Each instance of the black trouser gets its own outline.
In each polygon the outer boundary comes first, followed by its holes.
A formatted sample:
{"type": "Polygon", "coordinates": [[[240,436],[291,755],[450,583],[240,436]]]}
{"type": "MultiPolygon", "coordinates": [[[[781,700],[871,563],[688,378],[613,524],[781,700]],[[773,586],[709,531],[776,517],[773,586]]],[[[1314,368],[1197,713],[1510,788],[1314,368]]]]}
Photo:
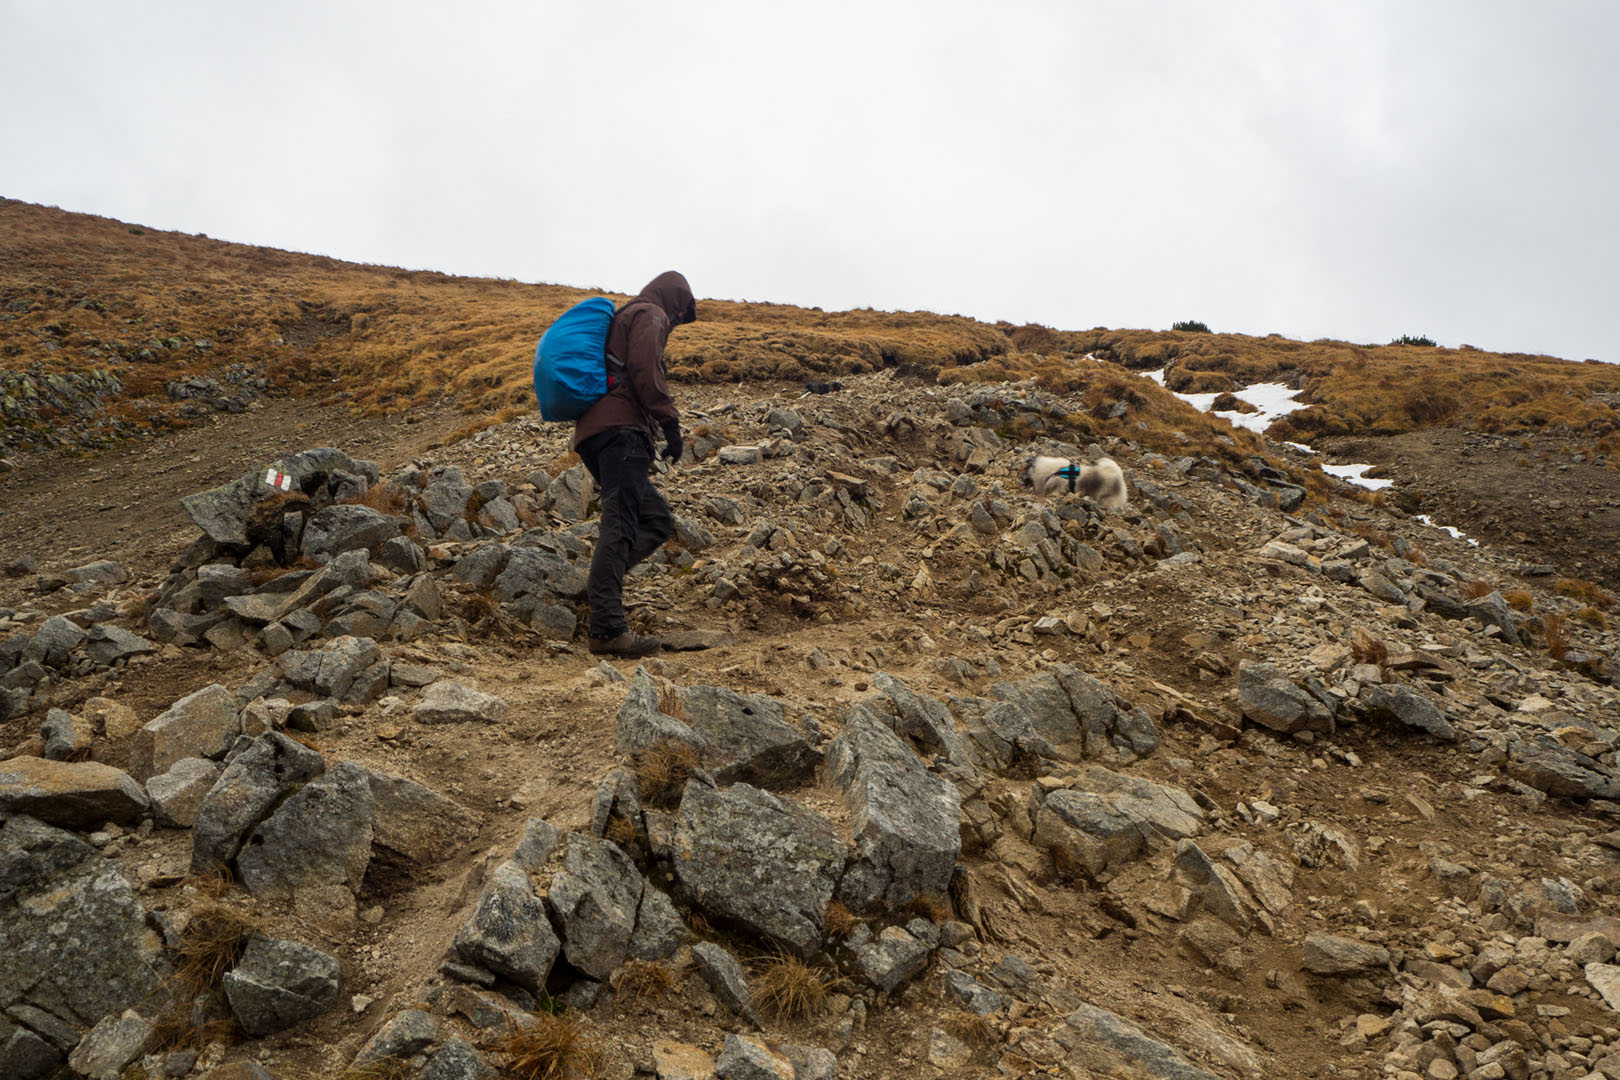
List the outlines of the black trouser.
{"type": "Polygon", "coordinates": [[[649,556],[671,537],[673,529],[670,507],[650,481],[654,445],[648,433],[638,428],[615,427],[589,438],[578,447],[578,454],[599,487],[601,511],[599,534],[588,577],[589,633],[591,637],[612,638],[629,630],[622,602],[623,579],[629,570],[649,556]]]}

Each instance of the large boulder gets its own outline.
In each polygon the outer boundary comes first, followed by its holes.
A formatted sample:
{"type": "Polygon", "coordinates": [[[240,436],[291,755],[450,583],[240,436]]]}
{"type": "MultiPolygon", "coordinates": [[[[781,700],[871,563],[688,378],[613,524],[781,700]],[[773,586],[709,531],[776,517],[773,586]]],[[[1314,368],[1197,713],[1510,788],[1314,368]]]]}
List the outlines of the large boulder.
{"type": "Polygon", "coordinates": [[[1244,661],[1239,665],[1238,680],[1239,708],[1246,718],[1269,729],[1286,735],[1305,730],[1332,731],[1332,715],[1320,701],[1299,686],[1283,672],[1273,665],[1244,661]]]}
{"type": "Polygon", "coordinates": [[[217,781],[223,769],[218,763],[200,757],[186,757],[176,762],[165,772],[153,777],[147,782],[146,789],[157,822],[162,825],[187,829],[194,825],[202,802],[217,781]]]}
{"type": "Polygon", "coordinates": [[[234,695],[222,684],[212,684],[175,702],[161,714],[143,726],[137,734],[135,748],[136,769],[139,775],[149,777],[165,771],[181,758],[195,756],[219,758],[228,750],[241,732],[240,718],[234,695]]]}
{"type": "Polygon", "coordinates": [[[1038,801],[1034,817],[1034,842],[1051,850],[1061,865],[1095,876],[1135,857],[1151,847],[1193,836],[1201,830],[1205,815],[1192,797],[1182,790],[1091,765],[1082,769],[1070,788],[1056,790],[1038,801]]]}
{"type": "Polygon", "coordinates": [[[0,762],[0,813],[29,815],[47,823],[74,828],[95,827],[107,821],[129,822],[149,810],[148,798],[138,783],[123,771],[101,763],[53,761],[35,757],[18,757],[0,762]]]}
{"type": "Polygon", "coordinates": [[[433,724],[471,722],[496,723],[504,716],[507,706],[501,698],[470,688],[452,680],[441,680],[430,685],[413,711],[414,718],[420,722],[433,724]]]}
{"type": "Polygon", "coordinates": [[[285,490],[311,495],[326,485],[336,471],[376,476],[376,467],[368,462],[356,462],[335,448],[313,448],[270,463],[266,469],[257,469],[224,485],[181,498],[181,504],[193,521],[211,539],[219,544],[244,545],[249,544],[248,527],[254,503],[260,499],[278,496],[285,490]],[[287,489],[268,482],[271,473],[288,477],[287,489]]]}
{"type": "Polygon", "coordinates": [[[116,863],[95,856],[94,849],[66,833],[19,815],[0,823],[0,957],[0,1014],[26,1007],[37,1008],[79,1030],[87,1030],[104,1017],[146,1004],[169,973],[160,940],[148,925],[133,886],[116,863]]]}
{"type": "Polygon", "coordinates": [[[437,862],[447,858],[477,834],[477,819],[469,810],[450,799],[414,781],[368,769],[373,807],[373,844],[413,862],[425,864],[437,862]]]}
{"type": "Polygon", "coordinates": [[[589,977],[604,982],[626,958],[642,895],[643,881],[634,863],[615,843],[576,833],[570,836],[563,869],[553,879],[546,897],[561,933],[563,954],[571,965],[589,977]]]}
{"type": "Polygon", "coordinates": [[[702,911],[777,943],[803,958],[813,956],[821,945],[823,919],[845,863],[844,846],[830,822],[814,812],[744,783],[723,791],[697,778],[685,787],[673,835],[675,872],[684,889],[702,911]]]}
{"type": "Polygon", "coordinates": [[[927,770],[919,757],[865,707],[851,708],[843,731],[827,751],[828,773],[849,802],[857,855],[840,888],[840,899],[858,911],[882,904],[894,909],[922,895],[946,893],[960,849],[960,798],[954,786],[927,770]]]}
{"type": "Polygon", "coordinates": [[[358,892],[370,857],[373,809],[370,779],[364,767],[345,761],[298,789],[249,835],[236,860],[242,884],[255,896],[292,900],[297,892],[339,885],[358,892]]]}
{"type": "Polygon", "coordinates": [[[787,785],[811,777],[821,759],[800,731],[786,722],[781,704],[764,695],[742,695],[727,689],[701,685],[681,689],[677,695],[689,726],[701,741],[701,762],[722,785],[741,780],[764,786],[787,785]]]}
{"type": "Polygon", "coordinates": [[[320,754],[276,731],[261,736],[232,758],[199,806],[194,824],[192,870],[206,875],[227,868],[235,859],[245,837],[294,789],[321,774],[326,766],[320,754]]]}
{"type": "Polygon", "coordinates": [[[354,504],[335,504],[319,510],[306,521],[302,537],[303,554],[317,563],[325,564],[343,552],[353,550],[371,551],[401,533],[396,519],[364,505],[354,504]]]}
{"type": "Polygon", "coordinates": [[[1069,1051],[1071,1063],[1099,1075],[1140,1077],[1144,1080],[1220,1080],[1216,1074],[1190,1063],[1179,1051],[1112,1013],[1092,1005],[1082,1004],[1055,1034],[1056,1041],[1069,1051]]]}
{"type": "MultiPolygon", "coordinates": [[[[977,764],[977,758],[969,742],[956,730],[954,718],[944,704],[928,696],[919,694],[888,673],[880,672],[872,678],[872,685],[894,717],[893,729],[901,736],[911,740],[927,754],[942,756],[954,764],[969,766],[977,764]]],[[[873,710],[874,717],[880,714],[873,710]]]]}
{"type": "Polygon", "coordinates": [[[497,602],[507,605],[523,618],[539,606],[554,603],[559,599],[578,600],[585,596],[586,574],[561,555],[527,546],[516,546],[511,549],[505,566],[493,583],[491,595],[497,602]]]}
{"type": "Polygon", "coordinates": [[[490,875],[471,914],[455,935],[454,948],[461,958],[534,992],[543,986],[561,946],[527,874],[513,861],[499,865],[490,875]]]}
{"type": "Polygon", "coordinates": [[[235,1018],[249,1036],[258,1037],[278,1032],[322,1013],[334,1003],[338,995],[340,968],[337,958],[301,943],[256,935],[250,938],[237,965],[223,976],[223,988],[235,1018]]]}

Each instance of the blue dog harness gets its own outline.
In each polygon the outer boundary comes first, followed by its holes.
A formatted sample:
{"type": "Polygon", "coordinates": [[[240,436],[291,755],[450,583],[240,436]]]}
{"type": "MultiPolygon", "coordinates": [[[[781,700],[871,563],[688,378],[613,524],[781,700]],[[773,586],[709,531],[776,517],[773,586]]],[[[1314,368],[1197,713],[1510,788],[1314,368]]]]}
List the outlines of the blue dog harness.
{"type": "Polygon", "coordinates": [[[1063,468],[1058,470],[1054,475],[1065,479],[1068,484],[1068,489],[1071,494],[1076,492],[1078,483],[1081,473],[1079,466],[1072,462],[1063,468]]]}

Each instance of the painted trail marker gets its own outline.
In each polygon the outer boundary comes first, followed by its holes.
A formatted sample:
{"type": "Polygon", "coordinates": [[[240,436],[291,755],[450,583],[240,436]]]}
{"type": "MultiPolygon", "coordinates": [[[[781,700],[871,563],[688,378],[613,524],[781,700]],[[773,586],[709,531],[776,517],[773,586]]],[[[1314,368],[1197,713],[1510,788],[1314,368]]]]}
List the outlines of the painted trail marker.
{"type": "Polygon", "coordinates": [[[289,490],[292,480],[290,475],[278,472],[273,469],[267,469],[265,483],[284,492],[289,490]]]}

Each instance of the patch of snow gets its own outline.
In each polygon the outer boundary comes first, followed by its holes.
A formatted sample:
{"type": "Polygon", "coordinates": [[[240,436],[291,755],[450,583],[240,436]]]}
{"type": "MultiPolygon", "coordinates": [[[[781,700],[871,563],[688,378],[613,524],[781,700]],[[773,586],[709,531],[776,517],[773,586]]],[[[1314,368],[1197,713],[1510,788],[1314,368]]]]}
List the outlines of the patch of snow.
{"type": "Polygon", "coordinates": [[[1363,475],[1375,466],[1368,464],[1332,465],[1324,464],[1320,466],[1323,472],[1370,490],[1378,490],[1392,486],[1395,481],[1388,479],[1368,478],[1363,475]]]}
{"type": "Polygon", "coordinates": [[[1313,448],[1304,444],[1284,441],[1285,445],[1305,453],[1312,454],[1318,453],[1313,448]]]}
{"type": "MultiPolygon", "coordinates": [[[[1146,377],[1162,386],[1164,385],[1166,368],[1162,368],[1155,371],[1144,373],[1146,377]]],[[[1092,354],[1087,354],[1088,358],[1092,354]]]]}
{"type": "Polygon", "coordinates": [[[1454,527],[1435,524],[1429,515],[1416,515],[1416,520],[1426,526],[1438,529],[1448,534],[1453,538],[1464,540],[1472,546],[1479,547],[1479,541],[1469,537],[1454,527]]]}

